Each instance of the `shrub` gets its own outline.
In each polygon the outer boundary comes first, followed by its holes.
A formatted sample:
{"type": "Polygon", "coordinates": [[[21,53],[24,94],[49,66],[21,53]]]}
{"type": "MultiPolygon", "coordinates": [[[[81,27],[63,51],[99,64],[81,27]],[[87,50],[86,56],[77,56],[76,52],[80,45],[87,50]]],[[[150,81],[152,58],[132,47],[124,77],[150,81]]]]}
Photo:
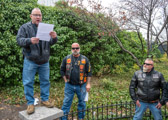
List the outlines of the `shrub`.
{"type": "MultiPolygon", "coordinates": [[[[88,57],[91,63],[92,67],[93,74],[100,73],[103,69],[105,74],[107,71],[108,73],[113,72],[113,69],[115,69],[115,66],[121,66],[122,65],[121,69],[125,70],[125,68],[131,68],[135,63],[130,55],[122,51],[115,41],[107,36],[98,36],[99,31],[98,26],[86,22],[79,18],[77,14],[67,9],[63,10],[56,7],[47,7],[39,5],[33,0],[2,0],[0,15],[0,58],[0,85],[14,85],[18,84],[18,80],[22,79],[23,56],[21,50],[21,48],[17,45],[16,40],[17,31],[21,25],[29,21],[30,21],[30,13],[33,8],[38,7],[41,9],[43,16],[43,22],[46,23],[54,24],[55,26],[54,30],[56,31],[58,36],[58,40],[57,44],[56,44],[51,47],[50,68],[51,69],[50,76],[51,81],[57,80],[61,77],[59,72],[61,63],[64,57],[71,53],[71,44],[75,42],[79,43],[81,47],[81,54],[82,54],[88,57]]],[[[124,34],[121,33],[117,35],[122,39],[123,44],[136,55],[139,59],[143,59],[143,53],[141,53],[139,49],[135,48],[135,46],[127,41],[125,41],[124,34]]],[[[122,32],[132,36],[132,38],[138,44],[135,37],[132,34],[131,32],[122,32]]],[[[39,79],[36,75],[36,81],[39,79]]]]}

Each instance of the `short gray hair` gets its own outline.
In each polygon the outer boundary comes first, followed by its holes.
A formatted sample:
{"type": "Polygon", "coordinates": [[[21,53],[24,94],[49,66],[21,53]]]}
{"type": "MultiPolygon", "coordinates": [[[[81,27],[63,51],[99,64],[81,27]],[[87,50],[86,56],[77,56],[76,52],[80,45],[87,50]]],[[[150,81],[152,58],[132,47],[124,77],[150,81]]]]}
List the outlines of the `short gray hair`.
{"type": "Polygon", "coordinates": [[[42,11],[38,8],[34,8],[33,10],[32,8],[31,15],[34,10],[39,10],[40,12],[42,11]]]}
{"type": "Polygon", "coordinates": [[[152,61],[154,63],[153,59],[151,58],[146,58],[145,61],[148,60],[148,61],[152,61]]]}

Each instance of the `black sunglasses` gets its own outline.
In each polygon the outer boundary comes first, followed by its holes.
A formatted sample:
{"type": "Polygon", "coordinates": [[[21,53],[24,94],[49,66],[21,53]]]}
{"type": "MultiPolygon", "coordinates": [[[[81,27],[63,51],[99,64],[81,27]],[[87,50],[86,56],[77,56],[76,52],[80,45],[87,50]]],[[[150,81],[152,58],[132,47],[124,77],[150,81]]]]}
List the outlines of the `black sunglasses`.
{"type": "Polygon", "coordinates": [[[152,65],[154,64],[144,63],[144,65],[152,65]]]}
{"type": "Polygon", "coordinates": [[[76,50],[74,49],[78,50],[80,48],[78,47],[76,48],[72,48],[72,50],[76,50]]]}

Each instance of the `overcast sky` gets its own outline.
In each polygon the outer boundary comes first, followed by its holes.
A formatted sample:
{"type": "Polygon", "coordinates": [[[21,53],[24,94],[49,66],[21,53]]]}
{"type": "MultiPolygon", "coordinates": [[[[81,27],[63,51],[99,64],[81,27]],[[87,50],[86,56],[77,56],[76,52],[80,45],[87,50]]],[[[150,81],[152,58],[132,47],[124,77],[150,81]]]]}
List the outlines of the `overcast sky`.
{"type": "MultiPolygon", "coordinates": [[[[118,3],[119,0],[94,0],[97,1],[101,1],[103,6],[109,7],[110,4],[113,4],[118,3]]],[[[54,6],[54,2],[55,2],[59,0],[38,0],[38,3],[41,4],[48,6],[54,6]]]]}
{"type": "Polygon", "coordinates": [[[119,4],[119,0],[102,0],[102,5],[106,6],[107,7],[108,7],[113,4],[119,4]]]}
{"type": "MultiPolygon", "coordinates": [[[[113,9],[115,11],[117,11],[114,6],[118,4],[119,5],[120,4],[119,1],[121,0],[95,0],[93,1],[101,3],[99,2],[101,1],[102,4],[100,5],[103,5],[105,7],[109,7],[113,9]]],[[[54,3],[58,1],[59,0],[38,0],[38,3],[43,5],[50,6],[54,6],[54,3]]],[[[142,32],[144,37],[146,38],[146,33],[145,35],[144,30],[141,29],[141,33],[142,32]]],[[[89,0],[84,0],[84,3],[87,1],[89,0]]],[[[89,8],[88,9],[89,11],[89,8]]]]}

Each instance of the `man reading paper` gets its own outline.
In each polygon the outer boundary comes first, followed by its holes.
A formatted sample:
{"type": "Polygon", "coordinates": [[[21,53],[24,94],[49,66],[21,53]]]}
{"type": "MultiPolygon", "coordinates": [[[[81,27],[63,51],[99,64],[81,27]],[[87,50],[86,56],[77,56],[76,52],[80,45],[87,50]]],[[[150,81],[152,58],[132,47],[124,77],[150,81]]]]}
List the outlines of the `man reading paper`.
{"type": "Polygon", "coordinates": [[[24,88],[24,91],[27,102],[28,107],[27,108],[27,113],[30,114],[34,113],[35,109],[34,104],[34,90],[33,86],[34,82],[34,78],[37,71],[39,75],[40,86],[41,92],[40,91],[41,101],[42,101],[41,104],[47,107],[53,107],[53,104],[49,102],[49,87],[50,89],[49,74],[50,70],[49,66],[50,48],[50,46],[56,43],[57,41],[57,35],[55,31],[52,31],[49,33],[51,37],[52,38],[48,41],[44,41],[38,40],[40,39],[36,37],[38,25],[42,20],[42,14],[40,9],[38,8],[34,8],[31,13],[30,16],[30,17],[32,21],[22,25],[19,30],[17,36],[17,44],[23,48],[24,61],[23,66],[23,72],[22,76],[24,88]]]}

